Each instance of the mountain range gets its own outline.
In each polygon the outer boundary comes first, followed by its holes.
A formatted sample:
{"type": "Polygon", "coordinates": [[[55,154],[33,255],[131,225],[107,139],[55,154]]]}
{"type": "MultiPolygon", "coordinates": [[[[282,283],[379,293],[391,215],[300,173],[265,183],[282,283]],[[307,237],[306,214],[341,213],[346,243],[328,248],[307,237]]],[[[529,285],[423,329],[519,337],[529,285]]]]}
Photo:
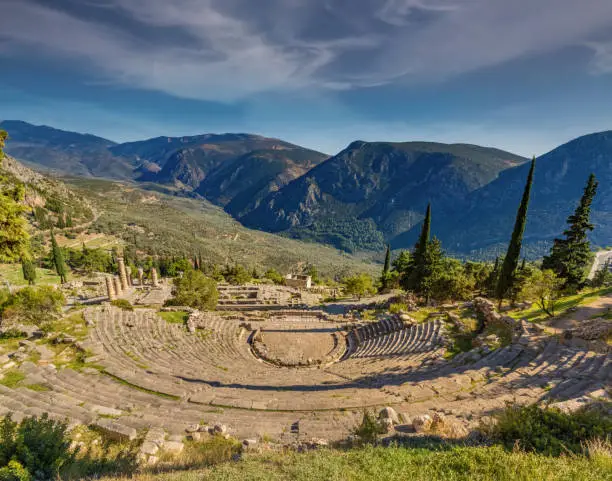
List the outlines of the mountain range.
{"type": "MultiPolygon", "coordinates": [[[[159,137],[147,140],[120,144],[95,136],[68,132],[18,121],[3,121],[0,125],[10,136],[5,151],[37,168],[73,176],[100,177],[145,183],[152,186],[162,186],[176,193],[206,199],[220,206],[246,226],[288,236],[330,244],[348,251],[381,250],[387,242],[396,250],[414,245],[426,205],[431,202],[434,214],[433,231],[451,253],[487,258],[503,250],[509,238],[528,168],[525,158],[502,150],[467,144],[446,144],[427,142],[354,142],[335,156],[330,156],[277,139],[248,134],[209,134],[179,137],[159,137]]],[[[553,238],[563,232],[566,217],[574,209],[589,174],[594,171],[601,185],[593,206],[593,221],[597,227],[590,238],[598,245],[612,244],[612,131],[582,136],[538,158],[525,242],[525,252],[532,257],[543,254],[553,238]]]]}

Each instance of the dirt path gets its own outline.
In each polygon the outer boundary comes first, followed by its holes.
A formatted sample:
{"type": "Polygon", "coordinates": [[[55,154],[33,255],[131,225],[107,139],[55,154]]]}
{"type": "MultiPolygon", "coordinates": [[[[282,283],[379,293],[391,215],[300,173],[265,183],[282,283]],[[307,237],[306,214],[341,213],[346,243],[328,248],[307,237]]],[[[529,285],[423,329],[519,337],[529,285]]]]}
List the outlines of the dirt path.
{"type": "Polygon", "coordinates": [[[587,304],[580,306],[575,310],[555,319],[547,326],[558,333],[562,330],[569,329],[579,326],[580,322],[591,318],[605,314],[608,310],[612,309],[612,292],[599,298],[587,304]]]}

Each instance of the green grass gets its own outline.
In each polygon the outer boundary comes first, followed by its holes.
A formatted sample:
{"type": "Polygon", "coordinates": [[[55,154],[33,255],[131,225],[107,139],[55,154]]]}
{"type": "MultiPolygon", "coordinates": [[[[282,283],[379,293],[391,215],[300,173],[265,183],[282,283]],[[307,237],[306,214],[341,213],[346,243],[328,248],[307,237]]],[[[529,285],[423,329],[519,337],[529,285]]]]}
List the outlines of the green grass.
{"type": "MultiPolygon", "coordinates": [[[[611,287],[596,289],[587,289],[577,294],[560,298],[555,305],[555,312],[556,316],[561,316],[569,309],[588,303],[598,298],[612,293],[611,287]]],[[[540,322],[549,319],[548,315],[535,304],[529,309],[521,311],[509,311],[507,314],[516,319],[524,319],[533,322],[540,322]]]]}
{"type": "MultiPolygon", "coordinates": [[[[23,277],[21,264],[18,263],[14,264],[0,264],[0,288],[4,288],[7,280],[12,286],[23,286],[28,284],[23,277]]],[[[59,284],[60,279],[59,278],[54,271],[48,269],[36,268],[37,277],[36,284],[39,285],[54,285],[59,284]]]]}
{"type": "Polygon", "coordinates": [[[50,391],[49,387],[45,385],[37,383],[33,383],[35,384],[30,384],[23,386],[31,390],[39,392],[43,392],[50,391]]]}
{"type": "Polygon", "coordinates": [[[189,317],[189,313],[182,311],[161,311],[157,314],[168,323],[179,324],[183,324],[187,321],[189,317]]]}
{"type": "Polygon", "coordinates": [[[24,380],[26,376],[20,371],[16,369],[10,369],[4,373],[4,376],[0,380],[0,384],[10,388],[15,388],[24,380]]]}
{"type": "Polygon", "coordinates": [[[326,481],[479,481],[527,481],[536,480],[559,481],[608,481],[612,472],[611,458],[604,456],[582,457],[549,457],[521,452],[507,451],[500,447],[458,447],[438,450],[367,447],[347,451],[323,450],[300,454],[295,452],[250,456],[238,462],[230,463],[225,462],[211,468],[198,470],[171,472],[163,474],[145,474],[131,478],[137,481],[194,481],[198,480],[223,481],[249,480],[254,481],[278,481],[282,480],[305,481],[321,480],[326,481]]]}

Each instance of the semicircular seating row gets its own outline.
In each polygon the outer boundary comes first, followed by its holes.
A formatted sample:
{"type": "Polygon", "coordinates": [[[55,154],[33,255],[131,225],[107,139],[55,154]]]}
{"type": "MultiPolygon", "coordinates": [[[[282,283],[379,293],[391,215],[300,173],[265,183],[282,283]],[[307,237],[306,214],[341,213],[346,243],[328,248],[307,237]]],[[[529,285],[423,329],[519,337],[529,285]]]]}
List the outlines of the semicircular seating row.
{"type": "Polygon", "coordinates": [[[158,424],[175,433],[205,417],[236,426],[245,436],[256,433],[283,434],[296,418],[303,420],[311,434],[334,439],[346,434],[358,418],[364,406],[392,405],[409,414],[419,414],[434,407],[466,416],[480,416],[514,399],[524,402],[571,399],[604,389],[612,384],[612,356],[561,346],[556,339],[529,335],[520,342],[496,350],[473,363],[440,361],[440,323],[429,323],[403,328],[393,323],[366,326],[362,336],[353,344],[344,360],[324,369],[298,369],[280,368],[260,362],[251,354],[246,339],[249,332],[238,327],[238,323],[220,318],[211,320],[203,331],[190,335],[183,326],[165,322],[153,311],[139,309],[131,313],[113,307],[86,309],[85,317],[94,323],[87,346],[99,354],[98,361],[115,380],[92,369],[77,372],[69,368],[43,367],[24,362],[28,383],[46,385],[49,391],[0,387],[0,414],[11,411],[23,414],[35,414],[46,411],[58,418],[67,416],[75,421],[88,423],[105,415],[118,415],[116,422],[139,428],[158,424]],[[427,363],[427,355],[436,361],[427,363]]]}

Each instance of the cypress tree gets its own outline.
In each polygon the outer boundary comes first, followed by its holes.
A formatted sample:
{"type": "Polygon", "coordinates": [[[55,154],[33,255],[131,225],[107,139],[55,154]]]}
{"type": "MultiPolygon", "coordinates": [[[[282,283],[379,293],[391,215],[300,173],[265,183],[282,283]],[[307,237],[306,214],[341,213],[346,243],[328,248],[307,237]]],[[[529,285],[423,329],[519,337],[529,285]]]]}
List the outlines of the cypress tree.
{"type": "Polygon", "coordinates": [[[35,267],[33,263],[30,258],[23,257],[21,261],[23,277],[27,281],[29,285],[35,284],[37,274],[35,267]]]}
{"type": "Polygon", "coordinates": [[[560,277],[566,280],[566,286],[576,289],[583,283],[586,269],[591,257],[590,245],[587,235],[588,231],[592,231],[594,227],[590,220],[591,205],[596,194],[598,183],[595,176],[591,173],[579,204],[574,213],[568,217],[567,222],[569,228],[563,232],[565,239],[555,239],[550,255],[544,258],[542,269],[551,269],[560,277]]]}
{"type": "Polygon", "coordinates": [[[387,275],[390,271],[391,253],[390,245],[388,243],[387,245],[385,259],[384,264],[383,275],[387,275]]]}
{"type": "Polygon", "coordinates": [[[497,285],[496,293],[500,306],[504,297],[508,294],[513,285],[515,272],[517,268],[522,246],[522,241],[526,225],[528,208],[536,163],[535,157],[533,157],[522,199],[517,214],[514,228],[507,252],[502,265],[497,285]]]}
{"type": "Polygon", "coordinates": [[[388,283],[390,275],[391,253],[390,246],[388,243],[387,245],[385,257],[384,266],[381,278],[381,285],[382,289],[388,288],[388,283]]]}
{"type": "Polygon", "coordinates": [[[415,247],[415,254],[414,256],[417,264],[421,261],[418,259],[423,259],[426,253],[427,249],[429,245],[431,232],[431,204],[428,204],[424,221],[419,239],[415,247]]]}
{"type": "Polygon", "coordinates": [[[56,241],[53,231],[51,231],[51,238],[52,252],[51,252],[53,264],[59,277],[62,284],[66,282],[66,278],[67,274],[63,254],[56,241]]]}

